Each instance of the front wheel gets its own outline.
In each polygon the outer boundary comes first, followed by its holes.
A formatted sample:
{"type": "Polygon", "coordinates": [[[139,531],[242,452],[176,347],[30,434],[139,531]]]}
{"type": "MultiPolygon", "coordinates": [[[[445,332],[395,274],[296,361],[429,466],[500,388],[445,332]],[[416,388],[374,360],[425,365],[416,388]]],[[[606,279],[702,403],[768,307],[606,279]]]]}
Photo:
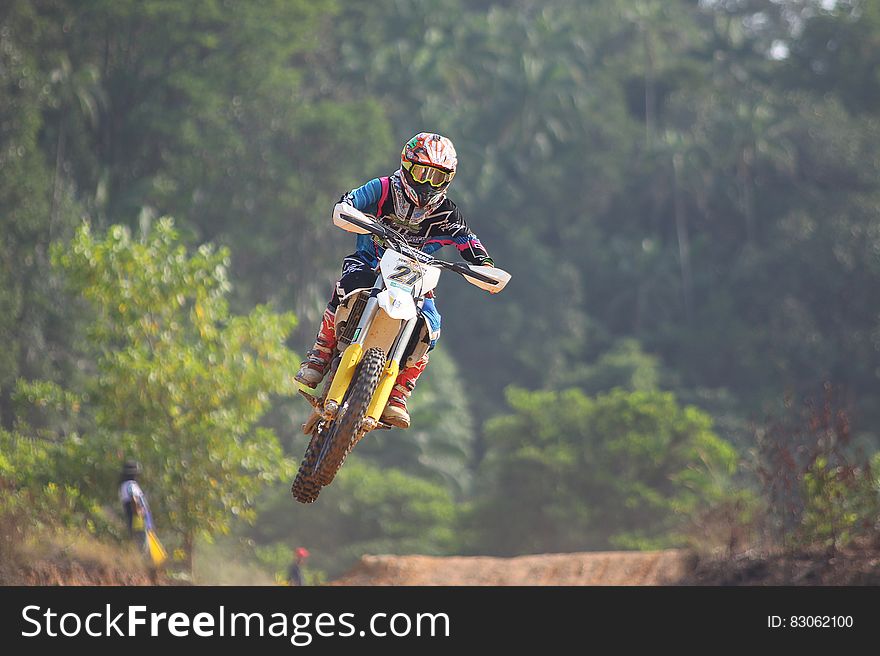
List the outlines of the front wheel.
{"type": "Polygon", "coordinates": [[[300,467],[291,488],[291,493],[296,500],[302,503],[311,503],[316,500],[322,487],[315,478],[315,466],[327,433],[324,422],[320,420],[312,429],[310,440],[300,467]]]}
{"type": "Polygon", "coordinates": [[[316,481],[316,467],[328,430],[326,423],[320,416],[319,408],[328,393],[340,361],[340,356],[338,352],[333,359],[320,396],[321,401],[313,402],[315,415],[311,425],[304,425],[304,429],[308,428],[306,434],[311,437],[297,474],[291,488],[292,496],[298,501],[305,504],[314,502],[319,495],[322,485],[316,481]]]}
{"type": "Polygon", "coordinates": [[[315,470],[315,479],[318,484],[325,486],[330,484],[347,456],[360,437],[367,411],[380,380],[385,365],[386,357],[384,351],[377,347],[372,347],[365,352],[336,417],[332,423],[322,444],[315,470]]]}

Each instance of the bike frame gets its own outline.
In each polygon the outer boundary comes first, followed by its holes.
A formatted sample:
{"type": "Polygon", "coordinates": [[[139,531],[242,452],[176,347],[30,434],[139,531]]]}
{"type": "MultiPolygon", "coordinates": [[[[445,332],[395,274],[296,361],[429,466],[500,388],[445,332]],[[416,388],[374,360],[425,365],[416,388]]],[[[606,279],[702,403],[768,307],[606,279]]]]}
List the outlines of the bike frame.
{"type": "MultiPolygon", "coordinates": [[[[325,400],[322,413],[325,419],[332,419],[338,411],[364,353],[364,343],[370,333],[370,329],[377,316],[383,311],[379,306],[378,295],[385,287],[384,277],[380,272],[370,292],[370,296],[358,322],[352,342],[343,352],[325,400]]],[[[365,426],[367,430],[375,428],[392,392],[406,348],[419,321],[419,314],[403,321],[389,349],[386,363],[381,379],[368,408],[365,426]]],[[[424,299],[418,298],[417,307],[421,308],[424,299]]]]}

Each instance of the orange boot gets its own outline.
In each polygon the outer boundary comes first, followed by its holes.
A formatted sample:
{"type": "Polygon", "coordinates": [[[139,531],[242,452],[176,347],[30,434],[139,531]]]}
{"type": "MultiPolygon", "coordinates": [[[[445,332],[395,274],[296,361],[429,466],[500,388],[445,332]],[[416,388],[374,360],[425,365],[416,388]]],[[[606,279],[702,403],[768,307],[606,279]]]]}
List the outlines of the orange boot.
{"type": "Polygon", "coordinates": [[[417,380],[427,366],[429,354],[425,354],[415,365],[403,369],[399,374],[387,404],[381,417],[381,421],[388,424],[403,429],[410,427],[410,416],[407,409],[406,402],[415,387],[417,380]]]}
{"type": "Polygon", "coordinates": [[[337,342],[335,331],[335,312],[328,307],[323,314],[321,325],[317,334],[314,346],[307,354],[307,359],[301,363],[301,368],[294,378],[299,382],[313,389],[320,383],[325,374],[337,342]]]}

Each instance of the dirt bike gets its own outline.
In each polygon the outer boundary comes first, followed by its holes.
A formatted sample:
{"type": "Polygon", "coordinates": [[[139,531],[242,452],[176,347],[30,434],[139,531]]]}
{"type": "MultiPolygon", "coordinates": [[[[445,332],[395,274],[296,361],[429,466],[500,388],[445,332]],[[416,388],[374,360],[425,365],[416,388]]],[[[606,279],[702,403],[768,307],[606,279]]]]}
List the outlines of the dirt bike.
{"type": "Polygon", "coordinates": [[[380,420],[402,365],[414,364],[427,353],[432,338],[430,325],[419,311],[427,294],[437,286],[442,269],[450,270],[463,276],[468,282],[492,293],[500,292],[510,279],[510,274],[498,268],[445,262],[410,246],[399,232],[346,204],[340,203],[334,208],[333,219],[335,225],[349,232],[376,235],[385,248],[373,288],[356,289],[342,298],[336,312],[335,327],[337,342],[321,394],[315,395],[299,390],[312,406],[312,412],[302,426],[303,432],[311,437],[291,490],[293,498],[305,504],[316,500],[322,488],[332,482],[347,456],[364,435],[372,430],[393,428],[380,420]]]}

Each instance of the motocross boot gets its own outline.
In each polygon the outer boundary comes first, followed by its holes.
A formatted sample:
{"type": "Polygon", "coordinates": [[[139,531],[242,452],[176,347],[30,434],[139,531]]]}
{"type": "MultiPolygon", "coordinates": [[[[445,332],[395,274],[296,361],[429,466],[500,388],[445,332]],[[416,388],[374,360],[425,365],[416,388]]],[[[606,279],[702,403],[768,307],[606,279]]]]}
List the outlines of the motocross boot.
{"type": "Polygon", "coordinates": [[[295,375],[295,380],[314,390],[324,377],[337,342],[335,331],[335,313],[329,308],[325,310],[315,343],[312,349],[308,351],[306,360],[302,362],[299,372],[295,375]]]}
{"type": "Polygon", "coordinates": [[[423,372],[428,362],[428,355],[426,354],[413,365],[402,370],[399,374],[387,404],[381,417],[381,421],[398,428],[405,429],[410,426],[410,416],[408,412],[406,403],[414,388],[419,377],[423,372]]]}

